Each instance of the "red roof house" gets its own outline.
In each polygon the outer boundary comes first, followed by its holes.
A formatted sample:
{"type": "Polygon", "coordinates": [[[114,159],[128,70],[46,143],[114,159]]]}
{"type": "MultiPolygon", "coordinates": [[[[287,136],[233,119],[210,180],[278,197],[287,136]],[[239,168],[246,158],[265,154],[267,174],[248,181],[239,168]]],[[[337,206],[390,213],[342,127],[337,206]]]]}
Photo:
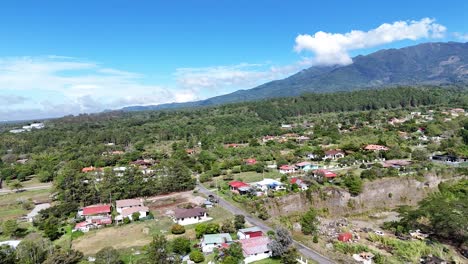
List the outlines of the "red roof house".
{"type": "Polygon", "coordinates": [[[81,170],[84,174],[85,173],[96,171],[102,171],[102,168],[98,168],[91,166],[90,167],[86,167],[81,170]]]}
{"type": "Polygon", "coordinates": [[[229,183],[229,186],[233,189],[238,189],[244,187],[251,187],[248,184],[240,181],[233,181],[229,183]]]}
{"type": "Polygon", "coordinates": [[[109,205],[105,205],[105,204],[103,205],[94,205],[83,208],[83,216],[101,215],[104,214],[110,214],[111,210],[111,206],[109,205]]]}
{"type": "Polygon", "coordinates": [[[385,151],[389,150],[389,148],[385,146],[379,145],[372,144],[368,145],[364,148],[365,150],[374,151],[385,151]]]}
{"type": "Polygon", "coordinates": [[[245,162],[247,165],[255,165],[257,162],[257,160],[253,158],[249,158],[251,159],[246,159],[245,162]]]}
{"type": "Polygon", "coordinates": [[[347,232],[346,233],[342,233],[338,235],[338,240],[342,242],[347,242],[351,240],[353,236],[351,233],[347,232]]]}
{"type": "Polygon", "coordinates": [[[317,176],[322,176],[322,175],[326,178],[333,178],[337,177],[337,174],[330,171],[328,170],[321,169],[314,171],[314,175],[317,176]]]}

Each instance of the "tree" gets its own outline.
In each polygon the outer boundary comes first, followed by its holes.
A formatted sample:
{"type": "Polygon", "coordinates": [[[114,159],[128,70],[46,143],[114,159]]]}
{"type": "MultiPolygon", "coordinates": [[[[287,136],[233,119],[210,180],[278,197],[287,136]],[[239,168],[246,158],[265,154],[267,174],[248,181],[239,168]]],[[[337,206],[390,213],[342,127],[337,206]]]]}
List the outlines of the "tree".
{"type": "Polygon", "coordinates": [[[76,264],[80,262],[83,258],[83,253],[76,251],[72,249],[68,250],[58,249],[53,251],[53,253],[49,255],[43,264],[76,264]]]}
{"type": "Polygon", "coordinates": [[[363,183],[360,177],[358,176],[352,176],[350,175],[345,177],[343,182],[344,184],[348,189],[351,194],[355,196],[361,193],[362,192],[363,184],[363,183]]]}
{"type": "Polygon", "coordinates": [[[232,220],[230,219],[225,219],[222,224],[220,230],[224,233],[233,233],[237,230],[236,229],[234,225],[232,220]]]}
{"type": "Polygon", "coordinates": [[[179,224],[174,224],[171,228],[171,233],[174,234],[181,234],[185,233],[185,227],[179,224]]]}
{"type": "Polygon", "coordinates": [[[59,230],[59,222],[57,218],[53,216],[50,216],[44,223],[41,227],[43,228],[45,236],[46,235],[51,241],[58,239],[62,234],[59,230]]]}
{"type": "Polygon", "coordinates": [[[275,230],[275,238],[268,244],[268,248],[272,251],[272,255],[275,257],[280,257],[287,252],[293,241],[290,233],[287,229],[283,228],[279,228],[275,230]]]}
{"type": "Polygon", "coordinates": [[[318,230],[319,221],[317,218],[317,213],[315,209],[312,208],[302,216],[300,221],[301,225],[301,229],[302,231],[305,235],[309,235],[316,234],[318,230]]]}
{"type": "Polygon", "coordinates": [[[53,250],[53,246],[50,240],[42,237],[38,234],[31,234],[21,241],[21,242],[16,249],[16,256],[18,260],[18,264],[39,264],[44,262],[47,257],[53,250]]]}
{"type": "Polygon", "coordinates": [[[152,241],[148,247],[148,258],[151,264],[165,264],[170,262],[169,254],[168,243],[166,239],[163,235],[158,235],[154,236],[152,241]]]}
{"type": "Polygon", "coordinates": [[[11,181],[9,185],[10,188],[15,190],[17,192],[23,188],[24,187],[22,183],[20,181],[16,180],[12,181],[11,181]]]}
{"type": "Polygon", "coordinates": [[[138,221],[140,218],[140,213],[139,212],[136,212],[132,213],[132,220],[134,221],[138,221]]]}
{"type": "Polygon", "coordinates": [[[229,257],[230,256],[236,260],[237,260],[237,263],[242,262],[243,258],[244,259],[242,247],[240,243],[238,242],[234,242],[236,243],[232,243],[226,251],[226,253],[229,257]]]}
{"type": "Polygon", "coordinates": [[[2,224],[3,234],[7,236],[11,236],[15,234],[18,229],[18,225],[16,221],[16,220],[11,219],[6,221],[2,224]]]}
{"type": "Polygon", "coordinates": [[[204,261],[205,259],[203,253],[197,250],[195,250],[191,252],[189,256],[190,260],[191,260],[196,263],[199,263],[204,261]]]}
{"type": "Polygon", "coordinates": [[[428,158],[428,154],[426,150],[421,148],[417,148],[413,150],[412,154],[412,158],[413,160],[422,161],[426,161],[428,158]]]}
{"type": "Polygon", "coordinates": [[[296,248],[294,247],[290,247],[281,257],[281,263],[284,264],[296,264],[298,263],[297,259],[299,258],[299,255],[296,248]]]}
{"type": "Polygon", "coordinates": [[[124,262],[120,259],[120,255],[118,251],[112,247],[106,247],[97,252],[96,257],[95,263],[98,264],[121,264],[124,262]]]}
{"type": "Polygon", "coordinates": [[[245,216],[243,215],[235,215],[234,220],[234,225],[236,229],[240,229],[244,228],[245,224],[245,216]]]}
{"type": "Polygon", "coordinates": [[[191,248],[191,244],[189,239],[185,237],[178,237],[174,239],[171,244],[172,246],[172,251],[177,254],[182,255],[184,255],[190,252],[191,248]]]}
{"type": "Polygon", "coordinates": [[[12,264],[16,262],[15,250],[13,248],[8,245],[4,245],[0,246],[0,264],[12,264]]]}

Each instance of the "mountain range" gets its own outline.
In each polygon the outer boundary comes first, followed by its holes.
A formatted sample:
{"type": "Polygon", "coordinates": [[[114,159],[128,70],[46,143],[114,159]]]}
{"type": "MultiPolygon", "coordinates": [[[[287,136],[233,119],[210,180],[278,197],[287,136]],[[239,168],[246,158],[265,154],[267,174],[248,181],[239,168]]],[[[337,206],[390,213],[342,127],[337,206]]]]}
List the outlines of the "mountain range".
{"type": "Polygon", "coordinates": [[[353,58],[353,63],[348,65],[318,66],[313,66],[284,79],[272,81],[251,89],[237,91],[229,94],[213,97],[205,100],[182,103],[174,103],[145,106],[132,106],[121,109],[127,111],[154,110],[197,107],[281,97],[296,96],[306,93],[324,93],[340,91],[348,91],[362,89],[375,89],[392,86],[407,85],[415,86],[420,85],[461,85],[468,84],[468,43],[448,42],[439,42],[437,43],[425,43],[398,49],[384,49],[364,56],[360,55],[353,58]]]}

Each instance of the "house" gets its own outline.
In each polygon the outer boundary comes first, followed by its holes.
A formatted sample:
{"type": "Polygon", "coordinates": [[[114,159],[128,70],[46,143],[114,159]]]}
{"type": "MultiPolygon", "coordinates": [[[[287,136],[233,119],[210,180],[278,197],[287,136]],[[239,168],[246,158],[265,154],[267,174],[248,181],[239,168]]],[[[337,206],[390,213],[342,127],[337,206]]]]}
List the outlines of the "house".
{"type": "Polygon", "coordinates": [[[8,132],[15,134],[21,133],[27,131],[23,129],[13,129],[8,132]]]}
{"type": "Polygon", "coordinates": [[[206,209],[198,207],[194,208],[190,208],[188,209],[182,208],[177,208],[174,210],[173,219],[174,222],[181,225],[187,225],[194,224],[210,220],[211,219],[207,215],[206,209]]]}
{"type": "Polygon", "coordinates": [[[262,191],[265,192],[269,190],[275,191],[286,190],[284,184],[276,180],[267,178],[259,182],[254,183],[255,186],[262,191]]]}
{"type": "Polygon", "coordinates": [[[299,170],[303,171],[307,171],[315,169],[318,169],[318,166],[316,165],[314,165],[310,162],[305,161],[303,162],[302,162],[295,164],[295,167],[299,170]]]}
{"type": "Polygon", "coordinates": [[[112,223],[111,212],[111,205],[103,204],[99,204],[95,205],[88,206],[83,208],[78,211],[78,215],[84,217],[86,221],[76,224],[79,226],[75,226],[75,231],[78,230],[85,232],[91,228],[98,228],[112,223]]]}
{"type": "Polygon", "coordinates": [[[72,232],[80,231],[83,232],[87,232],[91,229],[95,228],[94,224],[90,222],[84,221],[83,222],[77,223],[73,229],[72,232]]]}
{"type": "Polygon", "coordinates": [[[334,173],[328,170],[320,169],[314,171],[314,177],[317,178],[325,177],[327,179],[333,179],[338,176],[334,173]]]}
{"type": "Polygon", "coordinates": [[[305,136],[301,136],[297,138],[296,137],[296,142],[301,143],[303,143],[310,140],[310,137],[305,136]]]}
{"type": "Polygon", "coordinates": [[[233,181],[229,183],[230,189],[233,192],[235,192],[239,194],[244,194],[248,192],[251,188],[249,184],[239,181],[233,181]]]}
{"type": "Polygon", "coordinates": [[[303,191],[307,190],[308,189],[308,185],[304,183],[301,179],[297,178],[293,178],[290,180],[290,184],[295,184],[303,191]]]}
{"type": "Polygon", "coordinates": [[[365,145],[364,149],[370,151],[385,151],[389,150],[389,148],[385,146],[372,144],[370,144],[366,146],[365,145]]]}
{"type": "Polygon", "coordinates": [[[253,158],[248,158],[250,159],[246,159],[245,162],[246,165],[253,165],[257,164],[257,160],[253,158]]]}
{"type": "Polygon", "coordinates": [[[335,160],[342,158],[346,155],[345,154],[342,150],[338,149],[331,149],[333,150],[329,150],[325,151],[325,154],[324,159],[328,159],[335,160]]]}
{"type": "Polygon", "coordinates": [[[348,232],[344,232],[346,233],[342,233],[338,235],[338,240],[342,242],[349,242],[353,237],[352,233],[348,232]]]}
{"type": "Polygon", "coordinates": [[[262,142],[265,143],[269,141],[273,141],[277,139],[277,137],[268,135],[266,137],[265,135],[262,139],[262,142]]]}
{"type": "Polygon", "coordinates": [[[142,200],[138,199],[127,199],[123,200],[117,200],[116,203],[116,210],[119,214],[120,215],[116,216],[115,220],[120,221],[127,217],[131,220],[133,220],[132,218],[132,214],[136,212],[139,212],[140,214],[139,218],[143,218],[147,216],[149,212],[149,208],[145,206],[144,205],[142,200]]]}
{"type": "Polygon", "coordinates": [[[290,124],[282,124],[281,127],[281,129],[291,129],[292,127],[292,125],[290,124]]]}
{"type": "Polygon", "coordinates": [[[272,253],[268,246],[270,242],[269,238],[265,236],[261,236],[257,237],[253,237],[245,239],[239,241],[242,247],[243,254],[245,258],[243,263],[249,263],[257,261],[271,257],[272,253]]]}
{"type": "Polygon", "coordinates": [[[137,206],[135,207],[129,207],[122,209],[121,213],[117,216],[115,218],[116,221],[122,221],[126,218],[128,218],[132,221],[136,219],[133,219],[133,214],[135,213],[139,213],[138,220],[147,216],[149,211],[149,208],[145,206],[137,206]]]}
{"type": "Polygon", "coordinates": [[[102,172],[102,168],[98,168],[92,166],[88,167],[82,168],[81,172],[84,173],[94,172],[94,171],[98,172],[102,172]]]}
{"type": "Polygon", "coordinates": [[[232,243],[233,242],[232,238],[229,233],[221,233],[219,234],[210,234],[204,235],[201,241],[201,244],[202,252],[206,253],[210,253],[213,252],[214,248],[219,248],[232,243]]]}
{"type": "Polygon", "coordinates": [[[113,173],[114,171],[115,175],[120,177],[124,176],[124,174],[127,169],[128,168],[124,167],[120,166],[122,167],[117,167],[113,168],[113,173]]]}
{"type": "Polygon", "coordinates": [[[240,229],[238,230],[237,235],[240,240],[256,237],[260,237],[263,236],[263,233],[260,228],[259,228],[255,226],[253,227],[246,228],[240,229]]]}
{"type": "Polygon", "coordinates": [[[297,170],[296,169],[294,166],[286,165],[281,165],[279,169],[279,173],[284,174],[288,174],[293,173],[297,170]]]}

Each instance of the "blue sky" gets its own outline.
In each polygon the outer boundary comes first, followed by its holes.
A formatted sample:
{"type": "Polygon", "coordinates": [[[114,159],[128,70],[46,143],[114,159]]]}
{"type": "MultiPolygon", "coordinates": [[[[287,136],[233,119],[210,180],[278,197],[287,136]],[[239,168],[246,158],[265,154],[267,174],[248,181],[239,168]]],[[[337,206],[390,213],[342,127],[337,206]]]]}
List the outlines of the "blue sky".
{"type": "Polygon", "coordinates": [[[238,90],[251,88],[264,82],[288,76],[304,68],[319,64],[352,63],[350,58],[358,54],[365,54],[383,48],[399,47],[430,41],[468,41],[467,19],[465,15],[468,5],[467,1],[227,1],[218,0],[178,1],[61,1],[19,1],[0,2],[0,105],[0,120],[11,120],[50,117],[119,108],[123,106],[179,102],[202,99],[238,90]]]}

